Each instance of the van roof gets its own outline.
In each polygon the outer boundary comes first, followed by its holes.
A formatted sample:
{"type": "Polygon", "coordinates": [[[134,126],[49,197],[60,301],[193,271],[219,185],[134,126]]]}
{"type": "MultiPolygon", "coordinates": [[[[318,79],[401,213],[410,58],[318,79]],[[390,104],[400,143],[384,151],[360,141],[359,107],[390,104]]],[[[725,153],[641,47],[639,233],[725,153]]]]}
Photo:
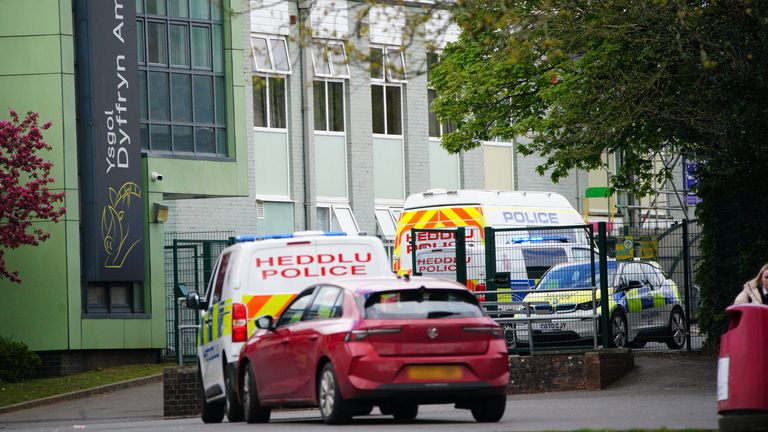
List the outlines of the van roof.
{"type": "Polygon", "coordinates": [[[478,190],[467,189],[461,190],[432,189],[425,192],[412,194],[407,198],[404,204],[404,210],[432,207],[461,205],[466,206],[508,206],[533,207],[572,208],[572,206],[566,198],[558,193],[550,192],[524,191],[478,190]]]}

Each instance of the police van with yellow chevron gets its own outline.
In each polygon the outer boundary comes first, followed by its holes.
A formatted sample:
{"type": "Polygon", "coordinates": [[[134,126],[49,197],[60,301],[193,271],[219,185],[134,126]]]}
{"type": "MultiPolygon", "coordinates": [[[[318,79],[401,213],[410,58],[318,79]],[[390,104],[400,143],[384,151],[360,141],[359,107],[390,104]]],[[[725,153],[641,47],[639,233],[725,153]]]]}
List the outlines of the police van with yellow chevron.
{"type": "MultiPolygon", "coordinates": [[[[399,274],[413,272],[434,275],[440,273],[439,269],[433,271],[427,266],[421,269],[412,269],[411,230],[445,229],[444,232],[417,232],[415,241],[417,249],[440,249],[444,251],[455,246],[454,234],[450,230],[464,226],[467,249],[482,250],[485,244],[484,227],[505,228],[530,228],[512,234],[504,241],[496,241],[498,262],[512,264],[524,262],[513,257],[504,258],[498,255],[501,250],[525,253],[527,249],[534,251],[544,247],[551,252],[550,262],[544,263],[545,255],[536,253],[536,266],[542,267],[537,275],[526,262],[523,279],[536,279],[553,264],[571,259],[577,252],[589,252],[590,246],[584,231],[577,229],[557,231],[557,241],[532,241],[536,238],[543,240],[552,235],[553,231],[541,231],[536,228],[584,225],[584,220],[575,208],[560,194],[548,192],[473,190],[453,190],[435,189],[422,193],[412,194],[406,200],[397,225],[393,256],[393,268],[399,274]],[[551,250],[555,243],[569,247],[560,247],[558,252],[551,250]]],[[[428,252],[420,252],[426,264],[432,258],[428,252]]]]}
{"type": "MultiPolygon", "coordinates": [[[[682,349],[686,341],[684,312],[680,294],[675,282],[667,278],[657,263],[645,261],[607,259],[609,338],[603,346],[618,347],[642,347],[648,342],[663,342],[671,349],[682,349]]],[[[600,315],[600,264],[587,262],[559,264],[553,267],[542,277],[534,292],[527,295],[524,300],[530,307],[535,317],[552,319],[532,321],[530,329],[535,346],[572,345],[579,343],[591,343],[595,337],[599,337],[598,321],[593,319],[595,311],[600,315]],[[595,294],[593,305],[593,289],[595,294]]],[[[528,345],[530,338],[527,325],[517,325],[517,344],[528,345]]]]}
{"type": "Polygon", "coordinates": [[[289,302],[302,290],[310,285],[342,278],[392,275],[387,254],[380,240],[373,237],[307,231],[282,235],[260,236],[240,236],[235,238],[235,243],[224,250],[220,255],[203,298],[196,292],[187,293],[187,307],[201,311],[197,351],[202,393],[202,420],[207,423],[221,422],[225,414],[230,422],[242,421],[244,417],[243,408],[236,394],[235,366],[242,345],[254,331],[256,318],[265,315],[278,316],[289,302]]]}

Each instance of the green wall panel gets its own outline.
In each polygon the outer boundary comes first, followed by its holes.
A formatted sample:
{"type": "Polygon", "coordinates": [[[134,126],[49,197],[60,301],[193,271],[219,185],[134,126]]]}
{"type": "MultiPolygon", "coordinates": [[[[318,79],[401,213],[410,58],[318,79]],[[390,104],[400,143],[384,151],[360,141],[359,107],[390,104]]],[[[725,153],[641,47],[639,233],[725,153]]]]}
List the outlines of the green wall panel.
{"type": "MultiPolygon", "coordinates": [[[[65,150],[62,140],[64,125],[62,117],[62,85],[61,75],[52,75],[12,76],[0,76],[0,100],[3,104],[0,118],[8,119],[7,107],[15,109],[22,116],[29,111],[37,111],[40,115],[41,124],[51,120],[52,126],[43,135],[44,139],[53,147],[51,151],[41,152],[40,155],[54,164],[51,174],[56,180],[64,180],[65,160],[64,156],[65,150]]],[[[72,157],[76,159],[76,148],[65,149],[72,157]]],[[[52,188],[60,189],[64,186],[57,182],[52,188]]],[[[76,178],[76,170],[69,176],[76,178]]],[[[74,128],[74,124],[67,126],[74,128]]]]}
{"type": "Polygon", "coordinates": [[[377,137],[373,137],[373,144],[374,170],[374,190],[376,199],[385,199],[400,200],[404,199],[404,171],[403,144],[401,139],[396,139],[377,137]]]}
{"type": "Polygon", "coordinates": [[[124,336],[125,332],[125,320],[103,319],[83,319],[81,324],[82,328],[82,349],[107,349],[120,348],[124,347],[125,340],[124,336]]]}
{"type": "Polygon", "coordinates": [[[152,320],[126,320],[123,332],[124,345],[120,348],[144,348],[151,347],[153,322],[152,320]]]}
{"type": "Polygon", "coordinates": [[[0,54],[5,58],[14,60],[0,62],[0,75],[61,73],[61,61],[59,55],[61,48],[59,35],[47,35],[45,36],[27,36],[0,38],[0,54]]]}
{"type": "MultiPolygon", "coordinates": [[[[60,13],[71,9],[71,4],[68,0],[25,0],[0,0],[0,9],[2,13],[0,17],[0,36],[33,35],[58,33],[60,29],[60,13]]],[[[67,34],[71,34],[71,10],[68,13],[70,22],[67,34]]]]}
{"type": "Polygon", "coordinates": [[[66,251],[67,283],[69,288],[67,292],[68,303],[69,345],[69,349],[80,349],[82,345],[81,323],[82,301],[81,279],[80,238],[80,229],[78,220],[65,223],[66,231],[66,251]]]}
{"type": "Polygon", "coordinates": [[[64,223],[45,222],[34,225],[52,234],[50,238],[36,246],[24,246],[18,249],[7,251],[6,261],[10,269],[19,269],[22,284],[12,283],[5,279],[0,279],[0,293],[2,293],[2,313],[0,313],[0,334],[25,342],[33,350],[65,349],[68,347],[67,322],[69,311],[69,299],[67,295],[67,252],[65,231],[66,227],[64,223]]]}
{"type": "Polygon", "coordinates": [[[317,183],[316,190],[317,196],[324,197],[347,198],[347,177],[345,136],[334,136],[315,134],[315,166],[317,183]]]}
{"type": "Polygon", "coordinates": [[[290,172],[288,154],[288,139],[287,132],[255,131],[254,135],[255,163],[255,189],[257,194],[287,197],[290,195],[290,172]]]}

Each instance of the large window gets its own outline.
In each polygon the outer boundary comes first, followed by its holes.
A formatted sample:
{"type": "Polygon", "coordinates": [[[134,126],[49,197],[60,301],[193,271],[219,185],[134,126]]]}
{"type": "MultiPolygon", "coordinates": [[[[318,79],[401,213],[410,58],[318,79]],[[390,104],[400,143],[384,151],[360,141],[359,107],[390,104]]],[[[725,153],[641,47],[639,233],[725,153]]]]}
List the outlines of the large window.
{"type": "Polygon", "coordinates": [[[136,0],[139,75],[141,145],[143,150],[153,152],[168,152],[182,155],[227,156],[226,117],[222,14],[221,3],[208,0],[136,0]]]}
{"type": "Polygon", "coordinates": [[[403,135],[402,123],[402,87],[399,83],[405,82],[406,78],[403,52],[398,48],[389,48],[374,47],[370,48],[372,92],[372,117],[373,134],[398,135],[403,135]]]}
{"type": "MultiPolygon", "coordinates": [[[[429,129],[429,137],[434,138],[439,138],[443,135],[452,131],[455,130],[455,125],[451,121],[443,122],[439,122],[436,115],[432,109],[432,102],[436,99],[437,95],[436,91],[430,87],[428,91],[429,129]]],[[[438,53],[431,52],[427,54],[427,69],[428,83],[431,79],[431,72],[433,67],[437,64],[439,57],[438,53]]]]}
{"type": "Polygon", "coordinates": [[[143,286],[141,282],[125,281],[127,282],[88,282],[86,289],[86,294],[84,300],[84,310],[87,315],[116,315],[139,314],[144,313],[143,286]]]}

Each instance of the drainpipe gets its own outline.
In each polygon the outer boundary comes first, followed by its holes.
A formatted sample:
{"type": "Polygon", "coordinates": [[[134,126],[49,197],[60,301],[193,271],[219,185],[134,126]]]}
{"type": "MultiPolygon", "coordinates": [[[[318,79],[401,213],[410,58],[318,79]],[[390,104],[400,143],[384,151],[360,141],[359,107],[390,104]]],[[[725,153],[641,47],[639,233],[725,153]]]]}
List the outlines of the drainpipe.
{"type": "Polygon", "coordinates": [[[311,3],[304,0],[297,0],[299,31],[299,63],[301,86],[302,137],[304,158],[304,197],[305,219],[305,230],[317,230],[316,213],[316,192],[315,171],[314,166],[315,160],[313,102],[313,91],[312,80],[307,78],[313,75],[306,68],[312,64],[310,44],[312,39],[306,37],[305,27],[309,12],[311,3]]]}

